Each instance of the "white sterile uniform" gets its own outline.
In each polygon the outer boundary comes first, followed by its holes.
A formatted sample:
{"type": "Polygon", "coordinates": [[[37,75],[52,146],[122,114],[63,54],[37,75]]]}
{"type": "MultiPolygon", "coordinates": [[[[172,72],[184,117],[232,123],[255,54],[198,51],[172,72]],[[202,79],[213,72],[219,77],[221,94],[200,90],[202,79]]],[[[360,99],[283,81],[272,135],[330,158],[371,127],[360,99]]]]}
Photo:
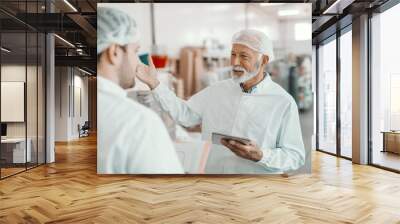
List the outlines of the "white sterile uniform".
{"type": "Polygon", "coordinates": [[[238,157],[226,147],[218,145],[212,145],[206,165],[206,173],[217,173],[276,174],[283,173],[300,168],[305,162],[305,152],[302,137],[297,106],[292,97],[282,88],[271,80],[270,76],[266,75],[263,81],[258,84],[251,93],[244,93],[239,85],[235,83],[232,79],[224,80],[206,88],[193,96],[187,101],[180,99],[166,87],[160,84],[153,90],[155,97],[174,119],[184,126],[192,126],[201,123],[203,140],[210,141],[212,132],[247,138],[253,140],[262,151],[263,155],[262,159],[256,162],[238,157]]]}
{"type": "Polygon", "coordinates": [[[97,172],[103,174],[179,174],[183,173],[183,169],[166,129],[160,118],[152,111],[127,97],[127,92],[116,84],[104,78],[97,76],[98,96],[98,125],[97,140],[98,144],[97,155],[97,172]]]}

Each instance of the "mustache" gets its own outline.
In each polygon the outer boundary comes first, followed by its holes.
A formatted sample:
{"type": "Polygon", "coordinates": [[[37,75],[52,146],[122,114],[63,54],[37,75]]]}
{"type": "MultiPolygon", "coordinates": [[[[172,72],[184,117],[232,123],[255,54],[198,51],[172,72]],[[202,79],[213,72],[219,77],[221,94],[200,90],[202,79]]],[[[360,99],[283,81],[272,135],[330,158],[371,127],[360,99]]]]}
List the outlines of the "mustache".
{"type": "Polygon", "coordinates": [[[245,68],[241,66],[240,66],[236,65],[238,66],[233,66],[232,69],[232,71],[246,72],[245,68]]]}
{"type": "MultiPolygon", "coordinates": [[[[232,66],[232,71],[235,72],[248,72],[245,68],[239,65],[234,65],[236,66],[232,66]]],[[[255,64],[255,67],[257,71],[259,70],[261,65],[261,61],[257,61],[255,64]]]]}

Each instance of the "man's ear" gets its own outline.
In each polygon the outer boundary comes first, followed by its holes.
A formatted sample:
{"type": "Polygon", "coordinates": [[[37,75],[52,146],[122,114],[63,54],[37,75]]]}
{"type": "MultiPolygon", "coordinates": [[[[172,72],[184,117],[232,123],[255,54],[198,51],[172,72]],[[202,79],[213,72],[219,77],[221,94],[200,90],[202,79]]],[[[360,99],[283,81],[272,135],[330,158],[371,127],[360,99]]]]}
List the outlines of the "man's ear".
{"type": "Polygon", "coordinates": [[[118,59],[119,55],[117,46],[116,44],[112,44],[106,49],[105,54],[106,54],[106,58],[109,62],[109,63],[114,65],[118,64],[118,59]]]}

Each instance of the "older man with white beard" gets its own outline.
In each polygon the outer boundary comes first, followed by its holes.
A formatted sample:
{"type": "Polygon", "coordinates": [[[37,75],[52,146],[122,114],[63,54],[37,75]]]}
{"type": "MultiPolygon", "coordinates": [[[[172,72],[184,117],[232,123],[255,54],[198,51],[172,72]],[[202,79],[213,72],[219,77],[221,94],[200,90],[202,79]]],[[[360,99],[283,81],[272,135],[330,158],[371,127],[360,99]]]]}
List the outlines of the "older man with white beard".
{"type": "Polygon", "coordinates": [[[280,174],[295,170],[304,165],[305,157],[305,151],[301,132],[297,105],[291,96],[277,84],[273,82],[265,70],[265,66],[274,59],[272,43],[264,33],[256,30],[243,30],[233,35],[231,53],[232,79],[224,80],[206,88],[193,96],[187,101],[181,99],[156,79],[156,70],[152,64],[148,66],[142,65],[137,77],[149,86],[165,111],[168,111],[172,118],[180,124],[186,127],[201,124],[203,140],[210,140],[213,132],[249,139],[253,141],[249,146],[233,140],[222,140],[222,145],[212,145],[206,165],[206,173],[274,174],[280,174]]]}

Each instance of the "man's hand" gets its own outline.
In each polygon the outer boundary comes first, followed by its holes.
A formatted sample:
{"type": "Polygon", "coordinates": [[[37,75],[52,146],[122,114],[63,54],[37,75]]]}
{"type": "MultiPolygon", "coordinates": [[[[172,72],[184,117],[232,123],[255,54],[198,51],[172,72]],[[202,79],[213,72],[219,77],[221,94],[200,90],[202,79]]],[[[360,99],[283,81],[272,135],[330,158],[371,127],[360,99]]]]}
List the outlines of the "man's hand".
{"type": "Polygon", "coordinates": [[[138,79],[140,80],[149,86],[152,90],[158,86],[159,84],[159,82],[157,78],[157,71],[153,63],[151,56],[149,54],[148,58],[149,64],[148,66],[140,62],[137,67],[136,74],[138,79]]]}
{"type": "Polygon", "coordinates": [[[234,153],[238,156],[245,159],[251,160],[255,162],[260,161],[263,155],[263,154],[261,150],[253,143],[249,145],[245,145],[237,141],[231,140],[222,139],[221,142],[223,145],[227,147],[234,153]]]}

